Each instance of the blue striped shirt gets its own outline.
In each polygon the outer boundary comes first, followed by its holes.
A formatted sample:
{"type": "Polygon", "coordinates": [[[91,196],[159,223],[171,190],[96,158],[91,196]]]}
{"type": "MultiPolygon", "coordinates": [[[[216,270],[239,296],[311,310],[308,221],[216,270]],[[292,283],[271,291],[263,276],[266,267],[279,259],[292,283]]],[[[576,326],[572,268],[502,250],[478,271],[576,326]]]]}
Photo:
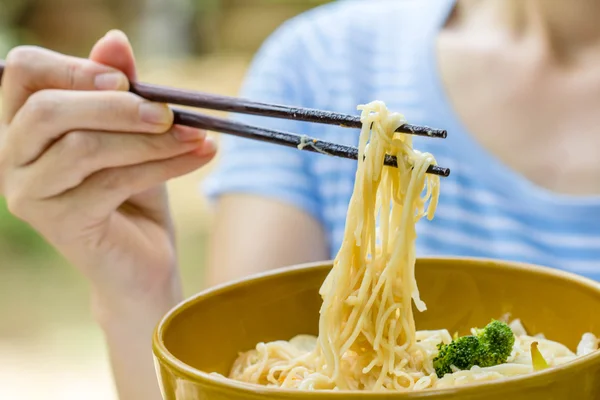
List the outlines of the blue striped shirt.
{"type": "MultiPolygon", "coordinates": [[[[244,97],[268,102],[302,106],[356,114],[356,105],[382,99],[391,110],[402,112],[410,123],[446,128],[449,133],[447,140],[414,138],[415,148],[435,154],[438,164],[452,169],[451,177],[442,180],[439,206],[434,221],[422,221],[418,227],[417,251],[419,255],[447,255],[488,257],[535,263],[574,272],[596,279],[600,278],[600,198],[559,195],[536,186],[504,165],[475,141],[461,123],[445,95],[436,68],[434,41],[453,6],[453,0],[371,0],[367,1],[339,1],[308,12],[285,23],[266,41],[253,62],[242,92],[244,97]]],[[[332,258],[337,253],[342,241],[347,208],[354,184],[355,162],[224,135],[222,145],[222,157],[218,169],[206,183],[206,192],[213,198],[225,193],[249,193],[276,199],[304,210],[319,221],[327,233],[332,258]]],[[[243,122],[312,136],[349,145],[357,145],[358,131],[329,126],[248,116],[238,117],[243,122]]]]}

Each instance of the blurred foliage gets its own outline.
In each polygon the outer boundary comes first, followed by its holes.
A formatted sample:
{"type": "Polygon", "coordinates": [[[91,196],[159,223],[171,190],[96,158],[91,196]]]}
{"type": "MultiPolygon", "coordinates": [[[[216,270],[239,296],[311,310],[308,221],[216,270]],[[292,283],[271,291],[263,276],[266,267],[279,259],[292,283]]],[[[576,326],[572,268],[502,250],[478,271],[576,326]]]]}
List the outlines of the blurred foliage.
{"type": "MultiPolygon", "coordinates": [[[[11,215],[6,206],[6,202],[4,198],[0,197],[0,252],[3,260],[35,257],[49,254],[51,250],[48,244],[38,235],[36,231],[24,222],[11,215]]],[[[0,267],[4,266],[0,261],[0,267]]]]}
{"type": "MultiPolygon", "coordinates": [[[[35,44],[76,55],[86,55],[91,44],[109,29],[118,27],[131,35],[136,45],[135,35],[141,35],[140,44],[145,35],[153,36],[153,29],[139,30],[140,26],[155,26],[154,35],[165,30],[160,24],[168,20],[167,25],[172,27],[171,31],[178,31],[179,41],[191,43],[185,47],[196,55],[228,48],[228,40],[246,32],[251,40],[237,41],[231,47],[235,50],[240,50],[240,46],[248,51],[254,51],[258,45],[256,41],[262,41],[265,29],[270,30],[288,17],[332,0],[126,0],[0,0],[0,56],[5,55],[11,47],[21,44],[35,44]],[[233,15],[235,23],[227,25],[227,18],[233,15]]],[[[174,34],[169,34],[169,41],[174,34]]]]}

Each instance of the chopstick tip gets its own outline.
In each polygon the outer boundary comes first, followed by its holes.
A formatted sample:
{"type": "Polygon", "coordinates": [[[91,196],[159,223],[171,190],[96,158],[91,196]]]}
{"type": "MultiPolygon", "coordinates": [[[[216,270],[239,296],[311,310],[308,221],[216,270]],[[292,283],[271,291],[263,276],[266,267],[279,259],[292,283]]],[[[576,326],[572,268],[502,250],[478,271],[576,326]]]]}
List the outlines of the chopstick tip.
{"type": "Polygon", "coordinates": [[[442,129],[430,129],[426,132],[428,137],[439,138],[443,139],[447,138],[447,131],[442,129]]]}
{"type": "Polygon", "coordinates": [[[444,177],[448,177],[450,174],[450,170],[449,168],[437,167],[439,168],[437,172],[438,172],[440,176],[444,177]]]}

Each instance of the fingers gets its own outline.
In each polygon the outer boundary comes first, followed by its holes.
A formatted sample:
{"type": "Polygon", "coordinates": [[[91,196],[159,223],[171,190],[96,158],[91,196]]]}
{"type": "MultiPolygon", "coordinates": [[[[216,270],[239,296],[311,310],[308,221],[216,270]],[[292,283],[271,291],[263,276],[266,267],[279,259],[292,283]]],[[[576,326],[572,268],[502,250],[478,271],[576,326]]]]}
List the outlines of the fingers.
{"type": "Polygon", "coordinates": [[[210,153],[215,151],[204,143],[206,132],[186,127],[175,126],[167,134],[157,135],[80,131],[71,132],[60,139],[34,163],[19,170],[18,185],[26,185],[30,196],[41,199],[57,196],[80,185],[86,178],[102,170],[141,164],[152,161],[172,158],[196,150],[196,154],[203,155],[202,151],[210,153]]]}
{"type": "Polygon", "coordinates": [[[46,184],[63,179],[54,175],[49,171],[37,171],[40,175],[34,174],[27,175],[11,173],[12,178],[5,191],[8,208],[16,216],[30,223],[48,237],[63,237],[59,230],[65,230],[72,224],[80,224],[81,220],[88,223],[99,222],[107,217],[131,197],[158,186],[169,179],[186,174],[206,164],[213,158],[216,151],[215,143],[209,138],[199,141],[194,150],[169,158],[151,161],[139,164],[105,169],[96,172],[89,176],[78,186],[52,198],[40,199],[38,190],[39,184],[46,184]],[[50,226],[45,226],[45,221],[51,221],[50,226]]]}
{"type": "Polygon", "coordinates": [[[171,127],[173,120],[173,113],[165,104],[150,102],[128,92],[108,91],[79,91],[43,90],[32,95],[17,113],[10,128],[6,134],[4,145],[11,152],[7,155],[15,166],[27,165],[37,159],[51,143],[57,140],[66,132],[83,130],[98,131],[163,133],[171,127]]]}
{"type": "Polygon", "coordinates": [[[88,208],[84,211],[91,220],[104,218],[134,195],[148,190],[170,179],[184,175],[197,169],[208,163],[214,157],[216,146],[212,140],[207,139],[203,142],[203,146],[193,151],[169,159],[149,162],[136,165],[109,169],[101,171],[89,177],[83,184],[61,196],[53,198],[49,202],[59,204],[69,210],[88,208]]]}
{"type": "Polygon", "coordinates": [[[13,49],[8,55],[2,81],[3,106],[1,119],[4,124],[9,124],[17,112],[23,105],[29,96],[42,89],[85,90],[106,90],[107,85],[111,90],[127,90],[129,84],[126,76],[116,69],[88,60],[68,56],[37,47],[25,46],[13,49]]]}

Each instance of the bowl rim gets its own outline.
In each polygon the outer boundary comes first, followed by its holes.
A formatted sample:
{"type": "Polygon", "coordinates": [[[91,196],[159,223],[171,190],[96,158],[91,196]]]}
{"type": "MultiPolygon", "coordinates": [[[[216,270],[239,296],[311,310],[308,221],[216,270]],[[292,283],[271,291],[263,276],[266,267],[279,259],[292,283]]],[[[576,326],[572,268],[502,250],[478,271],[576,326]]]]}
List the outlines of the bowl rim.
{"type": "MultiPolygon", "coordinates": [[[[205,289],[177,304],[158,322],[153,335],[152,345],[154,357],[180,376],[202,384],[217,390],[226,391],[236,390],[241,395],[252,396],[268,394],[281,398],[300,399],[306,395],[306,391],[268,387],[236,381],[199,370],[181,361],[168,350],[164,342],[164,333],[173,319],[183,310],[206,298],[235,289],[250,282],[260,282],[281,274],[295,275],[309,270],[331,268],[334,260],[328,260],[294,265],[263,272],[205,289]]],[[[549,384],[559,376],[577,370],[581,370],[600,362],[600,350],[561,365],[542,371],[481,383],[473,383],[455,387],[409,392],[368,392],[369,397],[383,398],[391,395],[395,397],[408,399],[427,398],[437,395],[472,394],[483,395],[489,392],[499,393],[512,390],[512,385],[518,385],[521,389],[549,384]]],[[[504,268],[533,271],[542,275],[564,279],[596,291],[600,294],[600,282],[570,272],[529,263],[480,257],[444,256],[430,256],[428,257],[417,257],[417,262],[446,261],[461,261],[479,265],[478,267],[495,269],[504,268]]],[[[363,398],[367,392],[342,390],[316,390],[311,392],[311,396],[324,399],[343,398],[363,398]]]]}

